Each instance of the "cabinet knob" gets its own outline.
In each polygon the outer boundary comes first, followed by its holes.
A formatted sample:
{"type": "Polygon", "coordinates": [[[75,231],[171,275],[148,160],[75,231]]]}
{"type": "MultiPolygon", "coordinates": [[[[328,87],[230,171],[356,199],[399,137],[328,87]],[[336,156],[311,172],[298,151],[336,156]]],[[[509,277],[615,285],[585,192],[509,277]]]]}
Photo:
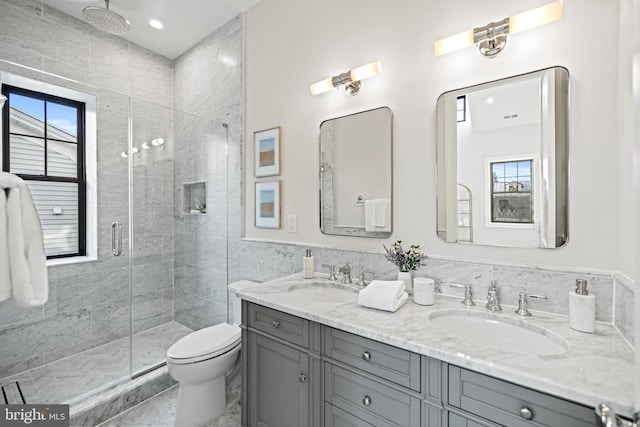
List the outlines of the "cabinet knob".
{"type": "Polygon", "coordinates": [[[363,405],[368,407],[369,406],[371,405],[372,401],[370,397],[369,396],[365,396],[362,401],[363,405]]]}
{"type": "Polygon", "coordinates": [[[301,382],[305,382],[307,378],[306,375],[302,374],[299,374],[298,376],[298,380],[301,382]]]}
{"type": "Polygon", "coordinates": [[[523,418],[529,420],[533,419],[533,412],[527,407],[525,406],[520,409],[520,414],[522,417],[523,418]]]}
{"type": "Polygon", "coordinates": [[[371,359],[371,355],[370,352],[366,351],[362,353],[362,359],[366,361],[369,361],[371,359]]]}
{"type": "Polygon", "coordinates": [[[272,323],[273,327],[278,328],[279,328],[280,324],[281,323],[277,320],[274,320],[272,323]]]}

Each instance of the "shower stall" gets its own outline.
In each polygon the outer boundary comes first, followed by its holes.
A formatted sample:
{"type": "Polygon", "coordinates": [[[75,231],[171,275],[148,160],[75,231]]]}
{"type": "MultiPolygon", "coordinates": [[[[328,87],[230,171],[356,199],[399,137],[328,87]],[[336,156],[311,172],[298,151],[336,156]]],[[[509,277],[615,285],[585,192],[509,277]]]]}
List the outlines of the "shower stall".
{"type": "MultiPolygon", "coordinates": [[[[88,84],[68,76],[46,73],[0,58],[0,81],[17,76],[47,87],[54,86],[94,96],[96,107],[87,111],[87,133],[93,132],[93,138],[86,138],[87,149],[87,256],[82,259],[56,259],[49,268],[49,300],[44,306],[28,309],[17,307],[10,300],[0,303],[0,383],[7,403],[19,403],[20,396],[27,403],[69,403],[73,406],[87,398],[163,367],[166,351],[171,344],[191,331],[227,320],[227,264],[228,160],[229,126],[225,123],[174,109],[172,102],[155,103],[105,87],[88,84]]],[[[39,212],[51,207],[41,203],[39,212]]]]}

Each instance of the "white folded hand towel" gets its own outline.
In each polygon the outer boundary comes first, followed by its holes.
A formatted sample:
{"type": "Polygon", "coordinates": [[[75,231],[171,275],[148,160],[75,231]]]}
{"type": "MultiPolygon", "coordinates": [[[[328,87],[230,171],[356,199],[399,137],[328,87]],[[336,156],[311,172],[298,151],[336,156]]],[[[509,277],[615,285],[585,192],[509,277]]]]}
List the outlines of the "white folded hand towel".
{"type": "Polygon", "coordinates": [[[388,199],[382,198],[377,199],[365,200],[365,231],[390,231],[390,203],[388,199]]]}
{"type": "Polygon", "coordinates": [[[358,299],[358,304],[367,307],[394,312],[400,308],[408,299],[408,294],[404,291],[405,287],[404,281],[399,280],[391,281],[373,280],[368,286],[359,292],[358,299]]]}

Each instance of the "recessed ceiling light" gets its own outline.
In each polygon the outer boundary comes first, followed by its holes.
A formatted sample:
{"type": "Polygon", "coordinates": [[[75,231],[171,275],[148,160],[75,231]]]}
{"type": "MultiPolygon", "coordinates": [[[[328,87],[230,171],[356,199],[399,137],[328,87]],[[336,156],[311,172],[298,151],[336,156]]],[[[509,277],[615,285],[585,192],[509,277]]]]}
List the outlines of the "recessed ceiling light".
{"type": "Polygon", "coordinates": [[[164,26],[163,23],[158,20],[153,19],[149,21],[149,24],[154,28],[159,29],[163,29],[164,26]]]}
{"type": "Polygon", "coordinates": [[[486,103],[488,104],[492,104],[494,102],[494,98],[492,97],[490,97],[486,99],[486,103]]]}

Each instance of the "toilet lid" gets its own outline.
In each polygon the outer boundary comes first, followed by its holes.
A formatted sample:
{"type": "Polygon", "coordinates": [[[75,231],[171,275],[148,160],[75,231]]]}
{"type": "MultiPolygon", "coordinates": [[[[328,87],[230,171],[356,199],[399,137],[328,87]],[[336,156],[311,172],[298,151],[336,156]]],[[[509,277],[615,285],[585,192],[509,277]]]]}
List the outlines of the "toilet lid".
{"type": "Polygon", "coordinates": [[[173,359],[190,359],[199,358],[203,356],[209,356],[213,357],[217,355],[225,352],[239,343],[241,335],[241,330],[239,326],[223,323],[195,331],[184,337],[179,340],[168,349],[167,356],[173,359]]]}

